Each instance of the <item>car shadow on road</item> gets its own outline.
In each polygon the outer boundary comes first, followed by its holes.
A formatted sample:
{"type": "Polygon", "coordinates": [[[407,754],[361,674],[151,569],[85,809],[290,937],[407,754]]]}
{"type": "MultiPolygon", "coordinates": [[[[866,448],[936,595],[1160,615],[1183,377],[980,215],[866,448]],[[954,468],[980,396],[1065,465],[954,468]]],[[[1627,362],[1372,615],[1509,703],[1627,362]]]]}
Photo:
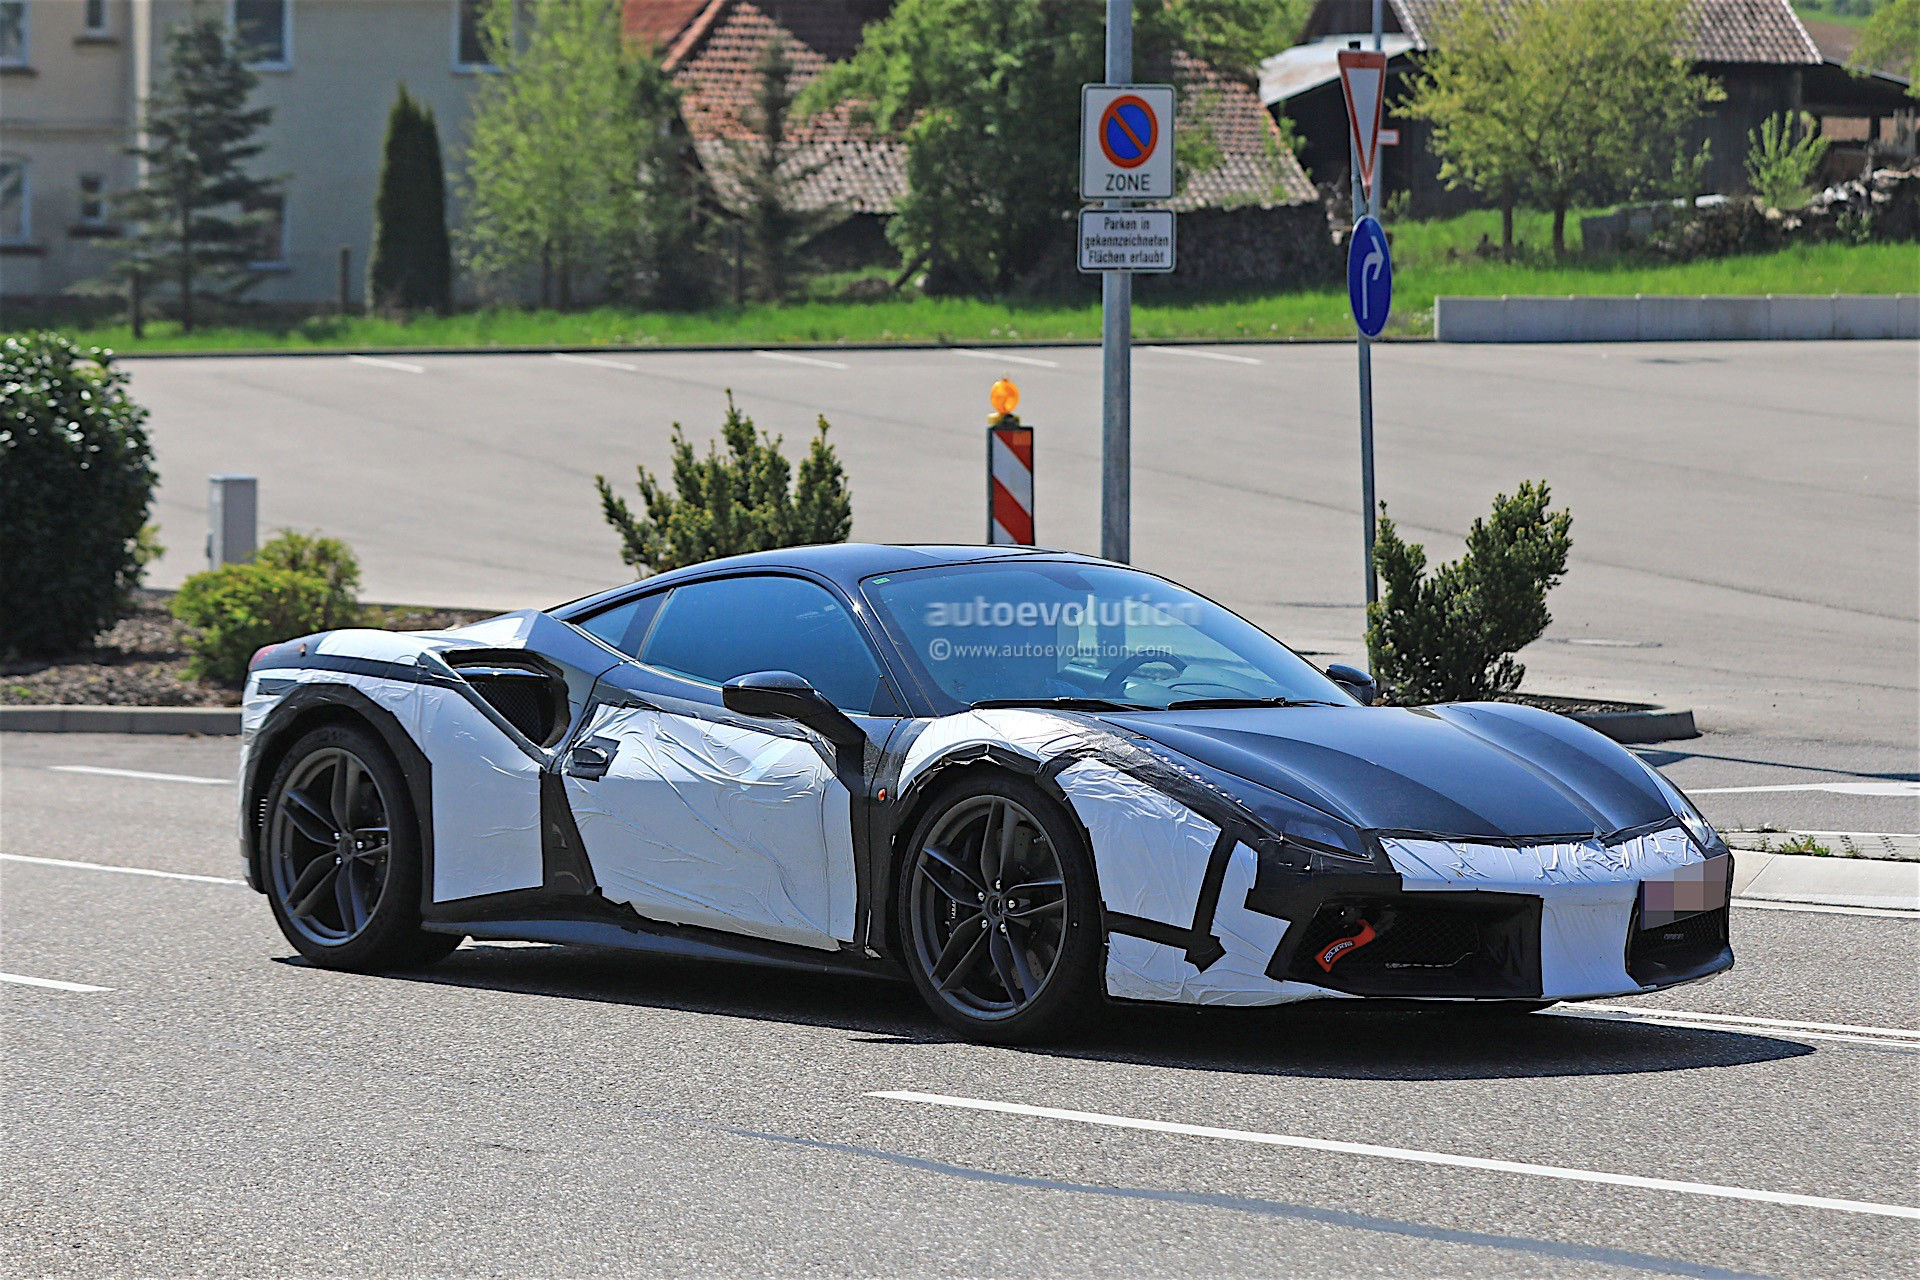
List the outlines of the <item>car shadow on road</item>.
{"type": "MultiPolygon", "coordinates": [[[[1114,1007],[1091,1027],[1044,1048],[982,1050],[1253,1075],[1380,1080],[1466,1080],[1638,1074],[1755,1064],[1813,1054],[1812,1046],[1767,1035],[1546,1014],[1507,1016],[1455,1011],[1370,1008],[1343,1001],[1254,1010],[1202,1009],[1141,1005],[1114,1007]]],[[[474,988],[533,997],[591,1001],[824,1028],[850,1033],[861,1043],[937,1046],[960,1042],[922,1006],[909,985],[881,980],[675,960],[586,948],[466,946],[430,969],[389,975],[394,980],[474,988]]]]}

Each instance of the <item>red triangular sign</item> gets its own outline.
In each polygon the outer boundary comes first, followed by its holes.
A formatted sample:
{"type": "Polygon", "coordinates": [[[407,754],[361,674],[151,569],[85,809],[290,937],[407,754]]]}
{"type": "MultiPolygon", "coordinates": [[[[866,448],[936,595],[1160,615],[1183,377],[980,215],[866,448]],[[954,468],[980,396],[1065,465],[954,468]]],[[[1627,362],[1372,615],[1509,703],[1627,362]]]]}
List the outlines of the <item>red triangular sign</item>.
{"type": "Polygon", "coordinates": [[[1378,140],[1387,57],[1384,53],[1341,49],[1338,59],[1353,142],[1363,187],[1370,195],[1378,147],[1378,140]]]}

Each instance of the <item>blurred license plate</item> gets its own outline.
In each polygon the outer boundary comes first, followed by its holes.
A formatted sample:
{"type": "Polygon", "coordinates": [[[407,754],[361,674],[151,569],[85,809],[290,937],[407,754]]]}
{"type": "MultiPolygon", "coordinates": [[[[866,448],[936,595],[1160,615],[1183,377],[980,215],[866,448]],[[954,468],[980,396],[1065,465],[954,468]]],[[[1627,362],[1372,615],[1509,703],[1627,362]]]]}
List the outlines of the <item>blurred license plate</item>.
{"type": "Polygon", "coordinates": [[[1639,928],[1646,929],[1661,927],[1683,918],[1727,906],[1730,898],[1731,855],[1723,854],[1675,870],[1658,878],[1643,881],[1639,891],[1639,928]]]}

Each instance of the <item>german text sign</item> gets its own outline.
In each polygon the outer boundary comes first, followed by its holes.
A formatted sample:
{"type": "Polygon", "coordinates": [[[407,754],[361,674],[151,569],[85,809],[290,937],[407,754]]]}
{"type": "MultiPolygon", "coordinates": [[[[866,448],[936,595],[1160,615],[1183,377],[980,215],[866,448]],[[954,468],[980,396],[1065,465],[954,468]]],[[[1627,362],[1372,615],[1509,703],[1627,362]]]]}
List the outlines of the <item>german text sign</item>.
{"type": "Polygon", "coordinates": [[[1166,85],[1084,85],[1083,90],[1081,197],[1088,200],[1136,199],[1143,200],[1170,199],[1174,193],[1174,88],[1166,85]]]}
{"type": "Polygon", "coordinates": [[[1079,270],[1083,272],[1123,271],[1168,273],[1175,269],[1175,214],[1167,210],[1131,209],[1127,210],[1083,210],[1080,216],[1079,249],[1079,270]]]}

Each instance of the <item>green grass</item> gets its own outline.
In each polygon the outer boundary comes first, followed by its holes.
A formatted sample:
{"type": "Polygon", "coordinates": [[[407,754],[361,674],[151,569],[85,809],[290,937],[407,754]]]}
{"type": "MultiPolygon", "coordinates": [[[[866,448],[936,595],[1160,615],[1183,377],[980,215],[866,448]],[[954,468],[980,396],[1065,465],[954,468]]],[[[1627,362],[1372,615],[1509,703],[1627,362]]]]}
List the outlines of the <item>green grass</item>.
{"type": "Polygon", "coordinates": [[[1871,15],[1865,12],[1842,11],[1835,8],[1831,0],[1794,0],[1793,7],[1802,19],[1814,19],[1851,27],[1862,27],[1868,22],[1871,15]]]}
{"type": "MultiPolygon", "coordinates": [[[[323,317],[241,326],[215,326],[184,336],[170,323],[152,323],[138,343],[124,324],[64,326],[77,340],[128,352],[261,349],[288,350],[737,344],[939,342],[1098,339],[1101,324],[1096,300],[987,300],[906,296],[878,303],[813,299],[780,307],[761,305],[684,314],[605,307],[568,313],[491,309],[403,322],[375,317],[323,317]]],[[[1435,295],[1880,293],[1920,290],[1920,253],[1912,244],[1802,245],[1763,254],[1671,265],[1574,259],[1559,263],[1531,248],[1546,243],[1545,215],[1522,216],[1517,237],[1531,246],[1525,260],[1509,263],[1473,254],[1482,233],[1498,236],[1498,214],[1475,213],[1437,223],[1406,223],[1395,230],[1396,298],[1390,333],[1409,337],[1430,335],[1435,295]]],[[[1149,283],[1137,291],[1134,324],[1136,340],[1346,338],[1353,333],[1343,286],[1287,292],[1172,296],[1149,283]]]]}

